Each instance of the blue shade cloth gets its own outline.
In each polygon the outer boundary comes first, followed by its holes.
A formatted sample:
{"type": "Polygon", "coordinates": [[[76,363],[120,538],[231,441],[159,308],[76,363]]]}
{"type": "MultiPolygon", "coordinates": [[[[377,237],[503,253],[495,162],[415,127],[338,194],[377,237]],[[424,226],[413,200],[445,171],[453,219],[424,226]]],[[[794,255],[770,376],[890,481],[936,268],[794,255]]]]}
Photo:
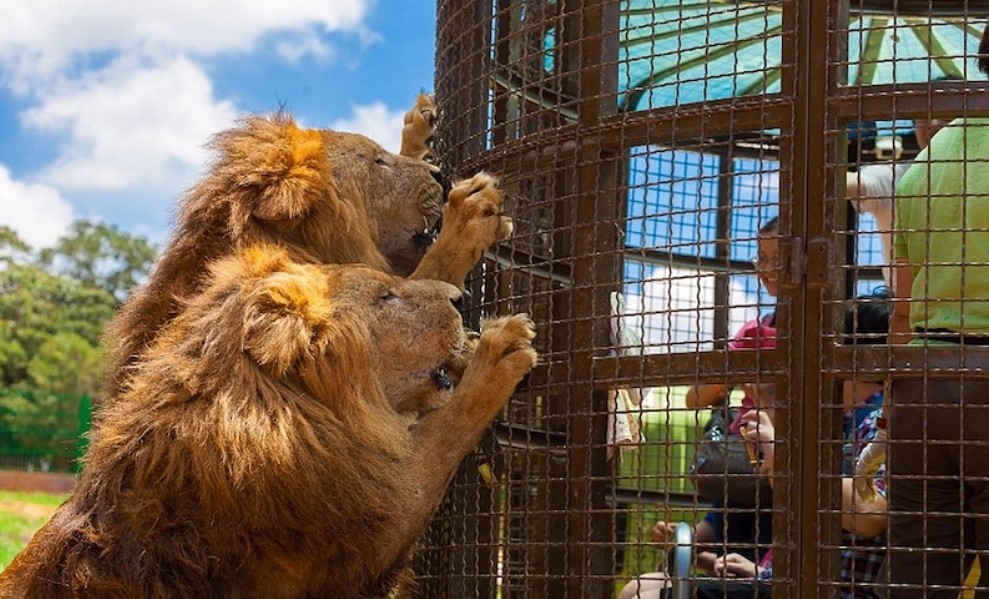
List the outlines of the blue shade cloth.
{"type": "Polygon", "coordinates": [[[633,149],[630,156],[629,168],[628,221],[626,227],[626,244],[631,247],[655,247],[676,253],[712,257],[714,253],[715,230],[717,214],[719,157],[711,154],[646,147],[633,149]]]}
{"type": "MultiPolygon", "coordinates": [[[[776,3],[681,0],[625,0],[622,4],[618,73],[619,105],[625,110],[641,110],[781,91],[783,14],[776,3]]],[[[847,39],[849,61],[843,65],[849,85],[925,82],[941,77],[980,79],[975,60],[983,23],[972,17],[952,19],[886,15],[852,14],[849,19],[847,39]]]]}
{"type": "MultiPolygon", "coordinates": [[[[712,258],[715,254],[716,224],[718,213],[718,190],[721,159],[718,155],[650,146],[634,148],[630,153],[628,183],[629,188],[626,230],[626,246],[636,248],[656,248],[675,254],[712,258]]],[[[730,248],[732,260],[747,261],[756,255],[756,233],[760,225],[777,214],[779,166],[776,160],[734,159],[732,166],[732,208],[731,237],[738,240],[730,248]]]]}

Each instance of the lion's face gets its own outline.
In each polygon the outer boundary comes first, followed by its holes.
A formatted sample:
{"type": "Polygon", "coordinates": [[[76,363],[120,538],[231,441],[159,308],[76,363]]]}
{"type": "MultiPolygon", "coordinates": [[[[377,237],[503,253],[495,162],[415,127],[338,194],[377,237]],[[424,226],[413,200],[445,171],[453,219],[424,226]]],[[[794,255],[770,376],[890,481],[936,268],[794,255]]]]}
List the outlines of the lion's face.
{"type": "MultiPolygon", "coordinates": [[[[453,381],[465,367],[467,341],[456,304],[461,298],[461,291],[449,284],[425,280],[410,281],[359,265],[314,265],[289,262],[283,250],[275,248],[257,248],[235,258],[223,261],[211,269],[218,283],[208,291],[202,305],[221,304],[229,308],[229,322],[241,321],[244,331],[234,337],[259,366],[275,379],[300,378],[319,396],[326,387],[321,382],[333,368],[335,384],[362,385],[352,376],[372,374],[394,409],[399,412],[424,412],[446,404],[452,395],[453,381]],[[228,293],[235,288],[236,301],[224,302],[216,298],[228,293]]],[[[224,318],[204,312],[202,323],[191,326],[194,331],[226,327],[224,318]]]]}
{"type": "Polygon", "coordinates": [[[261,242],[288,247],[296,260],[327,263],[361,263],[406,276],[414,270],[432,239],[430,233],[442,213],[443,188],[437,180],[439,169],[424,161],[386,152],[380,145],[362,135],[326,130],[299,128],[289,115],[246,118],[240,126],[215,136],[212,145],[218,155],[207,177],[194,188],[183,203],[177,238],[185,246],[165,249],[170,263],[182,258],[189,262],[173,265],[172,280],[187,272],[198,272],[209,261],[261,242]]]}
{"type": "Polygon", "coordinates": [[[347,185],[358,185],[366,203],[367,214],[376,233],[378,248],[391,264],[396,274],[407,277],[413,271],[432,240],[431,232],[442,211],[442,188],[437,179],[438,169],[426,162],[388,152],[371,140],[361,135],[330,131],[324,133],[334,178],[345,194],[347,185]]]}
{"type": "Polygon", "coordinates": [[[453,380],[463,368],[466,340],[457,306],[461,299],[461,291],[446,283],[421,280],[413,281],[391,276],[366,268],[344,267],[340,284],[343,288],[336,300],[340,306],[353,306],[354,312],[361,311],[366,314],[369,327],[373,367],[387,397],[398,412],[424,412],[446,404],[452,394],[453,380]]]}

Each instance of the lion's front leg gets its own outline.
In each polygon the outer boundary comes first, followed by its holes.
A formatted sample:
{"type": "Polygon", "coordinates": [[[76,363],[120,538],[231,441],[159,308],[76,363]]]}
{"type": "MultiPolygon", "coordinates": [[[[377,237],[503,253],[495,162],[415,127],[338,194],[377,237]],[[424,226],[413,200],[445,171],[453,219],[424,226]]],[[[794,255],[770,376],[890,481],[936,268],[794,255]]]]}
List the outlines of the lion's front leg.
{"type": "Polygon", "coordinates": [[[486,322],[476,350],[449,404],[426,415],[412,428],[413,441],[423,468],[432,470],[434,482],[435,501],[439,501],[451,476],[462,459],[479,441],[484,432],[514,391],[517,385],[536,363],[537,356],[531,345],[534,334],[533,322],[525,315],[517,315],[486,322]]]}
{"type": "Polygon", "coordinates": [[[484,432],[514,391],[516,386],[536,363],[537,355],[531,344],[535,334],[532,321],[524,314],[488,321],[482,333],[476,350],[449,404],[435,410],[421,418],[411,429],[411,446],[416,451],[405,473],[419,500],[402,513],[389,547],[383,549],[381,556],[388,565],[401,559],[422,532],[442,499],[448,484],[465,455],[478,443],[484,432]]]}
{"type": "Polygon", "coordinates": [[[489,174],[482,172],[471,178],[457,183],[451,190],[443,210],[443,220],[442,227],[435,242],[429,249],[410,278],[438,280],[462,287],[467,276],[486,249],[510,236],[514,229],[512,218],[502,215],[503,196],[496,178],[489,174]]]}
{"type": "Polygon", "coordinates": [[[431,154],[429,143],[434,133],[437,110],[434,96],[420,92],[416,100],[416,104],[403,116],[404,125],[402,130],[401,155],[425,161],[431,154]]]}

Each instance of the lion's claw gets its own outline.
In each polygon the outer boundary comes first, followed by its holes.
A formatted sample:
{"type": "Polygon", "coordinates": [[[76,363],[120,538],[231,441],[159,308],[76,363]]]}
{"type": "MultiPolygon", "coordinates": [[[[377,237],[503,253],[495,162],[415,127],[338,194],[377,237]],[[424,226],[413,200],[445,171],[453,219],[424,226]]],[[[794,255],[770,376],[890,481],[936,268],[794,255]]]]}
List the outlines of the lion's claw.
{"type": "Polygon", "coordinates": [[[442,227],[434,243],[413,274],[411,278],[441,280],[457,286],[462,286],[465,278],[483,255],[484,251],[498,242],[506,239],[514,232],[514,224],[511,218],[501,214],[504,197],[498,186],[497,178],[485,172],[480,172],[471,178],[456,183],[450,191],[443,212],[442,227]]]}
{"type": "Polygon", "coordinates": [[[486,198],[499,208],[503,202],[503,198],[498,186],[498,179],[494,176],[483,171],[476,173],[473,177],[458,182],[453,186],[448,195],[447,201],[448,205],[457,206],[465,203],[469,197],[475,202],[481,201],[481,198],[471,198],[485,190],[490,191],[486,198]]]}

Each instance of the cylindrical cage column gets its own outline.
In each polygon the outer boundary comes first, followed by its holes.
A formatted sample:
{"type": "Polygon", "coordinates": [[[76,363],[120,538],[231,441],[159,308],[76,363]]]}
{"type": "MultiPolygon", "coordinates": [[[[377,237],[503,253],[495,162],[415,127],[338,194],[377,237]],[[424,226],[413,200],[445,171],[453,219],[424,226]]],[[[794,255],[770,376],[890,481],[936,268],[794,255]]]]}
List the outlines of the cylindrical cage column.
{"type": "MultiPolygon", "coordinates": [[[[850,393],[884,400],[881,382],[931,376],[930,356],[940,351],[936,376],[983,380],[987,373],[964,365],[977,348],[897,346],[886,330],[859,328],[867,306],[889,306],[892,224],[868,213],[860,198],[893,202],[893,184],[881,199],[859,191],[859,173],[904,171],[921,150],[913,119],[989,115],[989,92],[973,65],[989,8],[972,3],[865,0],[438,0],[436,96],[440,107],[436,153],[446,176],[463,179],[483,169],[499,176],[516,229],[512,239],[487,253],[468,283],[474,299],[469,321],[479,327],[487,317],[527,311],[536,323],[540,363],[511,400],[480,449],[465,461],[416,557],[414,593],[421,597],[582,598],[628,597],[635,587],[659,597],[671,582],[668,556],[686,536],[662,525],[689,522],[695,550],[742,556],[752,564],[750,579],[772,571],[755,592],[786,597],[867,596],[883,586],[877,574],[863,581],[845,572],[857,555],[883,559],[882,533],[872,545],[849,535],[842,488],[860,447],[850,393]],[[699,460],[716,435],[739,440],[742,413],[751,410],[772,433],[749,442],[750,463],[707,472],[699,460]]],[[[699,560],[678,590],[716,584],[699,560]]]]}

